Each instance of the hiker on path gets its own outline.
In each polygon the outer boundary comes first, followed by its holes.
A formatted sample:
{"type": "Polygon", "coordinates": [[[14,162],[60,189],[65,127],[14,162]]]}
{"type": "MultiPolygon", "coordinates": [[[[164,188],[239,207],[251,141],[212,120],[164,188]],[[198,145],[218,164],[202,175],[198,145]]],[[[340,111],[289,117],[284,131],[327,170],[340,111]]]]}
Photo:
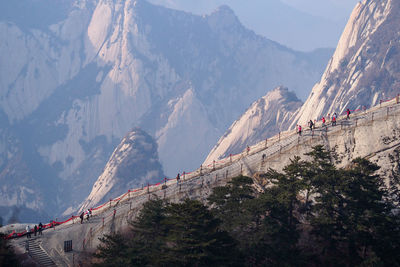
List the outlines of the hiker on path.
{"type": "Polygon", "coordinates": [[[312,120],[310,120],[309,123],[310,131],[312,131],[314,126],[314,124],[312,120]]]}
{"type": "Polygon", "coordinates": [[[81,221],[81,225],[83,223],[84,217],[84,212],[82,212],[79,217],[80,217],[81,221]]]}
{"type": "Polygon", "coordinates": [[[31,238],[31,229],[29,225],[26,226],[27,238],[31,238]]]}
{"type": "Polygon", "coordinates": [[[42,235],[43,227],[43,225],[40,221],[38,229],[39,233],[39,235],[42,235]]]}
{"type": "Polygon", "coordinates": [[[347,118],[345,119],[349,119],[350,117],[351,112],[350,111],[349,109],[346,110],[347,118]]]}
{"type": "Polygon", "coordinates": [[[37,235],[38,228],[36,224],[34,227],[34,236],[38,236],[37,235]]]}
{"type": "Polygon", "coordinates": [[[180,174],[178,173],[176,177],[177,183],[178,185],[180,181],[180,174]]]}
{"type": "Polygon", "coordinates": [[[302,129],[301,125],[298,125],[298,131],[299,137],[300,135],[301,137],[302,129]]]}
{"type": "Polygon", "coordinates": [[[326,121],[325,117],[322,117],[322,126],[325,126],[326,121]]]}
{"type": "Polygon", "coordinates": [[[90,214],[90,210],[88,209],[86,213],[87,215],[87,221],[89,221],[90,214]]]}
{"type": "Polygon", "coordinates": [[[332,118],[332,126],[336,126],[336,118],[334,115],[332,118]]]}

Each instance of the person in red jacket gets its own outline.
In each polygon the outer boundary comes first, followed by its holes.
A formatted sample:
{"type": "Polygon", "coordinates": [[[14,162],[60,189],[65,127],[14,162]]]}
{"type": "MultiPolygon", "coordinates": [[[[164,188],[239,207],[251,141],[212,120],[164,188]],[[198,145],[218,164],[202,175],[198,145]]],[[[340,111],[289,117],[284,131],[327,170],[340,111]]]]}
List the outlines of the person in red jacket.
{"type": "Polygon", "coordinates": [[[336,126],[336,118],[334,115],[332,118],[332,126],[336,126]]]}

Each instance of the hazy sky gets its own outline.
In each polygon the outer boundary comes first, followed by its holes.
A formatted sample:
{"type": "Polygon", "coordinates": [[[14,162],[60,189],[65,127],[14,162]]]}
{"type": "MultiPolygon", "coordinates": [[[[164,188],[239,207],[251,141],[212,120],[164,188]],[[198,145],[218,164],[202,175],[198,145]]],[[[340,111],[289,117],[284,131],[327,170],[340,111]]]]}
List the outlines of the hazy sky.
{"type": "Polygon", "coordinates": [[[176,9],[191,12],[195,14],[208,14],[213,11],[219,6],[225,4],[231,7],[244,25],[255,32],[289,47],[297,50],[308,51],[322,47],[335,47],[339,39],[345,25],[354,7],[359,0],[149,0],[150,2],[176,9]]]}
{"type": "MultiPolygon", "coordinates": [[[[286,4],[296,8],[304,12],[317,16],[323,17],[330,20],[335,21],[339,21],[347,20],[351,12],[359,0],[280,0],[286,4]]],[[[267,0],[265,1],[271,1],[267,0]]]]}

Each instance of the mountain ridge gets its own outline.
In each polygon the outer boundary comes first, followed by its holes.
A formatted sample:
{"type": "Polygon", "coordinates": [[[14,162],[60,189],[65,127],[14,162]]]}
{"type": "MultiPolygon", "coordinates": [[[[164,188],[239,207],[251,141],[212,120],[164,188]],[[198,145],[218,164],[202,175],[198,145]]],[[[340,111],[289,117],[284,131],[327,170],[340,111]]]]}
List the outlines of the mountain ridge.
{"type": "Polygon", "coordinates": [[[280,86],[269,92],[260,99],[254,102],[241,117],[236,120],[219,140],[207,157],[203,165],[211,164],[215,160],[229,156],[231,154],[237,154],[245,150],[248,146],[266,139],[286,130],[291,123],[290,119],[297,110],[301,107],[302,103],[293,92],[290,92],[287,88],[280,86]]]}
{"type": "Polygon", "coordinates": [[[316,119],[329,113],[341,113],[348,108],[357,109],[363,106],[371,106],[376,105],[378,100],[392,97],[397,94],[400,80],[398,63],[400,44],[398,30],[400,21],[397,14],[400,9],[399,2],[388,0],[380,2],[368,0],[363,0],[355,8],[340,40],[337,48],[325,71],[320,82],[315,85],[310,96],[294,120],[292,127],[298,122],[302,124],[311,119],[316,119]]]}
{"type": "MultiPolygon", "coordinates": [[[[253,101],[265,93],[265,88],[273,88],[275,84],[288,83],[295,90],[301,90],[316,81],[322,70],[319,65],[311,59],[315,55],[297,52],[280,46],[245,29],[228,10],[225,17],[218,18],[218,13],[203,17],[154,6],[144,1],[129,0],[124,2],[83,0],[73,2],[69,15],[42,27],[20,29],[18,24],[8,21],[0,21],[0,36],[7,36],[0,45],[0,52],[6,59],[0,62],[0,113],[6,123],[1,125],[0,138],[1,172],[15,158],[19,150],[21,154],[21,164],[27,166],[26,173],[16,168],[1,180],[23,177],[41,185],[35,193],[10,203],[19,207],[37,201],[51,216],[81,202],[90,192],[91,186],[99,176],[115,147],[131,128],[138,126],[157,138],[160,160],[167,175],[174,176],[176,172],[197,167],[225,128],[253,101]],[[217,28],[213,22],[226,20],[226,28],[217,28]],[[12,146],[7,146],[7,133],[13,139],[12,146]],[[202,123],[196,125],[188,123],[196,120],[202,123]],[[41,195],[53,201],[42,201],[41,195]],[[186,107],[186,111],[181,113],[179,107],[186,107]],[[50,189],[45,181],[53,182],[50,189]]],[[[12,192],[20,192],[21,186],[17,181],[0,194],[0,202],[5,203],[3,197],[12,192]]]]}

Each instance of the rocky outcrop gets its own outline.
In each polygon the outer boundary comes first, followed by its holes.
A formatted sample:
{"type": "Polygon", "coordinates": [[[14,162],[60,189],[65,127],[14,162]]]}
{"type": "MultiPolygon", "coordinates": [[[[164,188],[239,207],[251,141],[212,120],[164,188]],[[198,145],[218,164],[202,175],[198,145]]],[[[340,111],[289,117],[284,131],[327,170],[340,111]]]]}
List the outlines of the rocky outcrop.
{"type": "Polygon", "coordinates": [[[399,93],[400,77],[400,67],[399,63],[400,57],[400,19],[398,15],[400,11],[400,2],[395,0],[364,0],[356,6],[342,35],[337,48],[324,73],[320,82],[315,85],[309,97],[295,118],[292,127],[299,123],[303,124],[311,119],[316,119],[329,113],[341,113],[348,108],[353,110],[364,106],[369,107],[377,104],[381,100],[394,97],[399,93]]]}
{"type": "Polygon", "coordinates": [[[291,122],[291,118],[296,111],[301,107],[302,103],[293,92],[291,92],[286,88],[281,86],[276,88],[260,99],[253,103],[243,115],[239,119],[235,121],[226,133],[220,139],[208,156],[203,165],[207,165],[218,159],[227,157],[230,154],[236,154],[242,152],[247,146],[255,144],[278,133],[287,129],[291,122]]]}
{"type": "Polygon", "coordinates": [[[121,142],[114,151],[111,157],[105,167],[102,173],[94,184],[91,192],[82,205],[80,209],[81,210],[97,206],[99,204],[124,193],[129,189],[136,188],[157,181],[161,181],[164,177],[161,164],[159,162],[158,158],[157,145],[153,138],[141,129],[136,128],[125,136],[121,142]]]}

